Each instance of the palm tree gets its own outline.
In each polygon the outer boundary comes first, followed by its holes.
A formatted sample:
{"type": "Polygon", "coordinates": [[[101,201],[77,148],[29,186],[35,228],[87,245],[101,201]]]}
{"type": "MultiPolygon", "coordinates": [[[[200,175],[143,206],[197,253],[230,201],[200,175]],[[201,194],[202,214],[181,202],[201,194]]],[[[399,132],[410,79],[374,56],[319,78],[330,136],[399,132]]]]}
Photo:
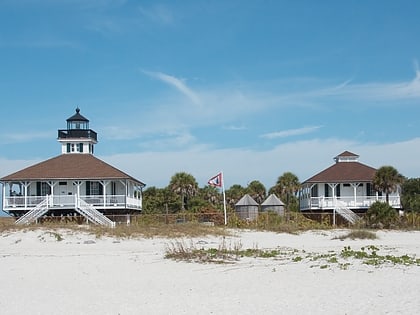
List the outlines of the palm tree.
{"type": "Polygon", "coordinates": [[[221,197],[219,192],[216,187],[208,185],[201,189],[199,189],[199,193],[201,197],[202,198],[207,202],[212,205],[215,206],[219,205],[221,202],[221,197]]]}
{"type": "Polygon", "coordinates": [[[389,205],[389,194],[393,192],[397,191],[398,187],[404,182],[404,178],[394,167],[390,166],[381,166],[376,172],[373,179],[373,185],[374,189],[380,192],[384,192],[386,195],[386,201],[389,205]]]}
{"type": "Polygon", "coordinates": [[[261,204],[264,200],[266,196],[266,189],[263,184],[259,181],[257,180],[253,180],[248,184],[247,191],[250,196],[259,204],[261,204]]]}
{"type": "Polygon", "coordinates": [[[189,198],[195,195],[198,191],[198,184],[195,179],[192,175],[185,172],[181,172],[174,174],[171,178],[169,185],[169,189],[181,197],[181,211],[185,210],[185,206],[189,198]]]}
{"type": "Polygon", "coordinates": [[[403,183],[402,188],[402,199],[401,197],[403,207],[406,211],[407,210],[420,213],[420,178],[409,178],[403,183]]]}
{"type": "Polygon", "coordinates": [[[148,214],[153,213],[164,213],[167,209],[168,205],[172,205],[176,204],[176,198],[175,200],[176,195],[166,187],[164,188],[158,188],[152,185],[143,191],[143,206],[142,213],[148,214]]]}
{"type": "Polygon", "coordinates": [[[284,172],[278,179],[275,186],[270,189],[270,193],[274,193],[284,200],[286,204],[286,208],[288,209],[292,198],[296,198],[296,194],[299,190],[301,185],[297,176],[291,172],[284,172]]]}
{"type": "Polygon", "coordinates": [[[238,184],[234,184],[225,192],[226,196],[226,200],[231,209],[234,209],[235,204],[246,194],[246,188],[245,188],[238,184]]]}

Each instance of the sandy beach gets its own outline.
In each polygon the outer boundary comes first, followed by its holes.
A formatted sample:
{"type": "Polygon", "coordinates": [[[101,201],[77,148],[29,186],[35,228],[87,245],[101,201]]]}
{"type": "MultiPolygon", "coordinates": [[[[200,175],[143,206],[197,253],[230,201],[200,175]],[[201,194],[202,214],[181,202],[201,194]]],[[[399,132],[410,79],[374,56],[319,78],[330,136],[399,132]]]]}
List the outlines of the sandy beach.
{"type": "Polygon", "coordinates": [[[35,230],[2,232],[0,240],[0,309],[1,314],[168,314],[415,314],[420,312],[420,267],[416,264],[396,264],[389,262],[373,265],[353,257],[345,258],[338,256],[345,246],[358,251],[372,245],[378,249],[378,255],[397,257],[404,255],[420,259],[420,232],[378,231],[376,240],[341,240],[337,237],[346,234],[347,230],[313,231],[303,232],[298,235],[263,232],[232,230],[232,236],[222,237],[210,236],[206,237],[178,239],[152,238],[121,239],[106,237],[97,238],[89,233],[64,230],[39,229],[35,230]],[[222,243],[229,247],[276,249],[283,253],[275,257],[242,257],[228,263],[202,263],[179,261],[165,258],[166,249],[179,242],[195,248],[218,248],[222,243]]]}

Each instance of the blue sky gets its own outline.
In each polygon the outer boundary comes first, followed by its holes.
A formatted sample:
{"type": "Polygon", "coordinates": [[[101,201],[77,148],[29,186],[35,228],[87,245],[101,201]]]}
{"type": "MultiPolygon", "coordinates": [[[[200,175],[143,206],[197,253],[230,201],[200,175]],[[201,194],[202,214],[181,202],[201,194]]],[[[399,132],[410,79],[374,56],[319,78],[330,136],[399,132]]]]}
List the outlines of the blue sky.
{"type": "Polygon", "coordinates": [[[391,164],[407,177],[420,177],[420,40],[420,1],[400,1],[216,1],[42,0],[1,0],[0,5],[0,97],[2,108],[0,131],[0,177],[61,153],[56,130],[66,128],[66,121],[79,105],[82,114],[90,120],[90,127],[98,132],[99,142],[96,147],[96,156],[152,186],[165,187],[175,172],[185,171],[195,176],[200,186],[204,186],[209,178],[222,169],[227,188],[234,184],[246,185],[257,178],[269,189],[283,172],[292,171],[303,181],[333,163],[333,157],[346,150],[359,154],[361,162],[374,167],[391,164]]]}

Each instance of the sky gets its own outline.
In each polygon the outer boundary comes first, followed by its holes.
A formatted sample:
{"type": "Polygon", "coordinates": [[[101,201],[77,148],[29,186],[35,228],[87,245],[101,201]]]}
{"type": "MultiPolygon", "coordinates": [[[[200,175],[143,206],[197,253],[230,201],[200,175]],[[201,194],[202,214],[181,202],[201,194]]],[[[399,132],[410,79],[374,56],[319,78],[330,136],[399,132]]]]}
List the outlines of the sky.
{"type": "Polygon", "coordinates": [[[420,2],[416,0],[315,1],[251,0],[177,1],[91,0],[0,0],[0,177],[60,154],[62,149],[57,141],[57,129],[66,129],[66,121],[79,106],[81,114],[90,120],[90,128],[97,132],[99,141],[95,148],[95,156],[151,186],[166,187],[174,173],[187,172],[194,176],[200,187],[205,187],[209,178],[223,171],[226,190],[235,183],[246,187],[252,180],[260,180],[268,190],[285,171],[295,173],[301,182],[333,164],[333,158],[345,150],[360,155],[360,162],[376,168],[389,164],[408,178],[420,177],[420,2]]]}

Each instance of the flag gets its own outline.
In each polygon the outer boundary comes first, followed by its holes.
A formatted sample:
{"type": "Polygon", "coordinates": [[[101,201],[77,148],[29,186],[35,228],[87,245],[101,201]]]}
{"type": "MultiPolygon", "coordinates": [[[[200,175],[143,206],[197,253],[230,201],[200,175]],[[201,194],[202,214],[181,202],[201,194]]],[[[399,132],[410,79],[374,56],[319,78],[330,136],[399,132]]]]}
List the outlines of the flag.
{"type": "Polygon", "coordinates": [[[222,174],[221,172],[219,173],[213,177],[209,179],[208,184],[211,186],[218,187],[222,187],[222,174]]]}

